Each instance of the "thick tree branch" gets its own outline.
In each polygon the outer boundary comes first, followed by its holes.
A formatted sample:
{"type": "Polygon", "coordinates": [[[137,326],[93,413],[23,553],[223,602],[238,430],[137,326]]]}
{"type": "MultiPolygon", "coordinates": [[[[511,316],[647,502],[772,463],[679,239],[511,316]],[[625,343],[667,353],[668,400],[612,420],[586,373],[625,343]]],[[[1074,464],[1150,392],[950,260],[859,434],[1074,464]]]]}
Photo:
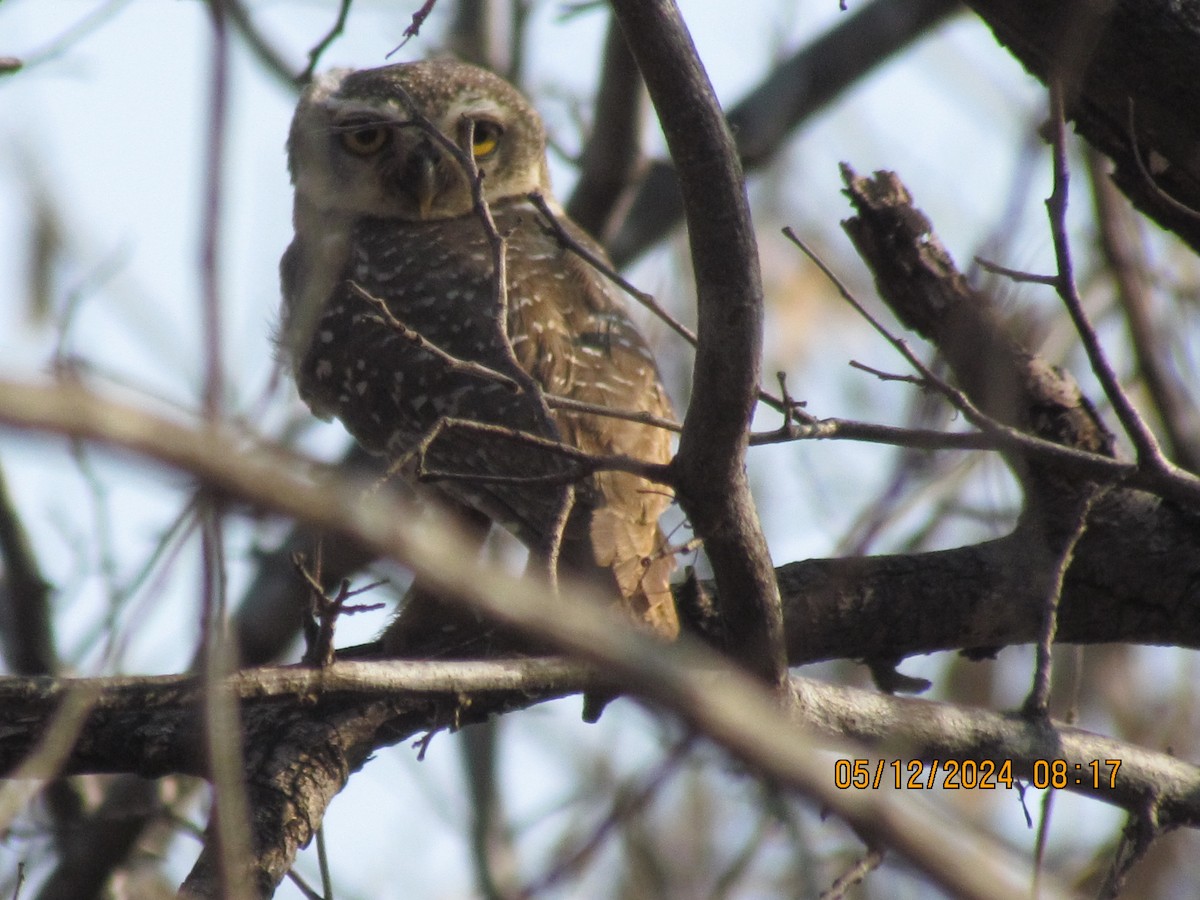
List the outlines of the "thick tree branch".
{"type": "MultiPolygon", "coordinates": [[[[1029,778],[1036,759],[1122,759],[1119,777],[1112,782],[1070,784],[1079,792],[1134,811],[1157,802],[1170,824],[1200,826],[1200,768],[1174,757],[1057,723],[1052,726],[1007,714],[793,678],[791,717],[799,724],[831,737],[852,739],[869,746],[904,746],[916,759],[1012,759],[1014,777],[1029,778]]],[[[593,667],[555,657],[516,660],[448,663],[399,661],[341,662],[322,669],[287,667],[245,670],[227,678],[224,685],[241,703],[249,746],[275,753],[282,741],[267,736],[297,718],[312,720],[305,727],[358,717],[374,722],[376,746],[402,741],[427,730],[429,721],[455,728],[490,714],[532,705],[601,684],[593,667]],[[301,715],[292,706],[308,707],[301,715]]],[[[177,767],[185,774],[204,775],[204,767],[190,744],[205,685],[196,676],[147,676],[85,679],[0,678],[0,702],[24,731],[19,737],[16,726],[0,744],[0,766],[7,770],[23,759],[41,723],[50,722],[67,695],[87,696],[92,704],[85,740],[69,753],[63,772],[133,771],[151,778],[177,767]],[[155,733],[155,742],[116,738],[123,725],[155,733]]],[[[46,777],[56,771],[53,760],[36,760],[23,777],[46,777]]],[[[773,727],[765,720],[756,729],[773,727]]]]}
{"type": "MultiPolygon", "coordinates": [[[[1004,425],[1015,427],[1064,445],[1111,456],[1112,439],[1071,378],[1056,371],[1015,340],[1001,313],[987,296],[971,288],[935,235],[928,219],[912,203],[912,197],[894,173],[878,172],[873,178],[861,177],[844,165],[843,174],[856,215],[842,223],[862,257],[872,269],[880,295],[904,325],[931,341],[942,352],[962,389],[983,412],[1004,425]]],[[[1009,459],[1019,476],[1026,477],[1029,468],[1022,459],[1009,459]]]]}
{"type": "MultiPolygon", "coordinates": [[[[1093,453],[1110,454],[1112,438],[1074,382],[1020,345],[990,299],[969,287],[896,177],[880,172],[873,179],[859,178],[846,169],[847,188],[858,214],[844,225],[875,274],[880,295],[904,323],[933,341],[942,351],[963,390],[994,418],[1043,438],[1093,453]]],[[[1070,516],[1097,471],[1052,465],[1014,449],[1006,455],[1026,486],[1025,526],[1003,540],[941,554],[800,564],[789,571],[820,585],[845,585],[872,609],[841,596],[856,619],[889,630],[886,642],[859,635],[863,655],[885,642],[908,644],[921,631],[923,640],[941,627],[931,608],[914,618],[896,617],[867,598],[873,585],[906,610],[914,609],[901,597],[917,600],[925,578],[938,581],[941,607],[955,621],[955,646],[998,646],[987,634],[994,628],[1031,640],[1031,624],[1039,620],[1036,580],[1030,577],[1079,526],[1070,516]],[[1007,616],[1019,607],[1024,625],[1007,616]]],[[[1195,517],[1138,491],[1115,489],[1096,504],[1067,577],[1060,614],[1060,640],[1091,640],[1082,635],[1116,630],[1093,616],[1100,610],[1120,622],[1123,639],[1144,628],[1176,642],[1190,630],[1186,608],[1197,599],[1193,582],[1171,578],[1177,572],[1196,572],[1195,517]],[[1153,567],[1164,565],[1164,553],[1171,557],[1170,572],[1153,573],[1153,567]]],[[[783,575],[785,597],[802,599],[803,611],[789,606],[787,619],[797,614],[829,626],[828,617],[819,615],[833,601],[826,589],[793,584],[783,575]]],[[[1197,508],[1193,477],[1181,474],[1171,479],[1183,507],[1197,508]]],[[[792,644],[791,650],[806,656],[816,648],[792,644]]],[[[816,627],[813,635],[829,636],[827,628],[816,627]]]]}
{"type": "Polygon", "coordinates": [[[4,473],[0,468],[0,636],[7,665],[12,671],[23,674],[47,674],[57,671],[58,665],[52,634],[50,607],[51,586],[44,578],[20,516],[8,491],[4,473]]]}
{"type": "MultiPolygon", "coordinates": [[[[963,858],[951,835],[929,833],[930,822],[889,798],[853,797],[832,788],[828,772],[806,753],[804,733],[781,725],[778,701],[757,683],[687,641],[668,648],[638,631],[599,600],[565,604],[566,597],[589,597],[589,588],[567,583],[560,597],[534,583],[468,563],[456,535],[428,520],[415,529],[392,497],[366,493],[342,481],[313,485],[302,475],[304,464],[280,451],[235,440],[210,422],[192,429],[103,401],[74,384],[37,388],[0,384],[0,421],[116,443],[201,475],[209,484],[257,505],[308,521],[328,531],[350,537],[377,554],[402,561],[443,597],[470,600],[490,616],[602,665],[606,676],[675,711],[748,763],[798,787],[882,843],[900,849],[939,882],[966,896],[997,896],[995,872],[980,882],[976,874],[991,867],[983,858],[963,872],[954,860],[963,858]]],[[[317,825],[325,803],[378,743],[396,739],[388,723],[392,701],[382,700],[331,721],[308,720],[303,708],[287,703],[285,713],[294,727],[282,728],[277,720],[261,735],[246,725],[249,800],[263,815],[255,820],[255,856],[259,886],[281,877],[284,866],[317,825]]],[[[108,763],[147,744],[158,751],[159,771],[201,771],[193,704],[178,710],[169,731],[192,732],[183,743],[166,741],[161,730],[140,733],[129,721],[114,722],[109,729],[88,729],[124,746],[108,763]]],[[[417,727],[429,728],[430,710],[422,709],[417,727]]],[[[435,721],[456,724],[454,709],[435,721]]]]}
{"type": "MultiPolygon", "coordinates": [[[[778,569],[784,602],[791,665],[836,658],[892,659],[944,650],[999,647],[1036,641],[1043,596],[1031,582],[1029,553],[1025,536],[1016,534],[978,545],[926,553],[793,562],[778,569]]],[[[1072,643],[1122,642],[1200,648],[1200,624],[1194,612],[1200,605],[1200,528],[1194,516],[1141,492],[1113,491],[1096,504],[1066,580],[1059,610],[1058,641],[1072,643]]]]}
{"type": "Polygon", "coordinates": [[[613,8],[649,90],[680,175],[698,297],[698,347],[694,366],[693,392],[675,461],[677,496],[694,529],[702,539],[717,580],[726,649],[767,683],[780,684],[786,673],[779,595],[765,540],[750,491],[745,465],[749,422],[758,397],[763,308],[758,257],[741,168],[727,124],[677,8],[671,0],[614,0],[613,8]]]}
{"type": "MultiPolygon", "coordinates": [[[[248,746],[266,753],[279,751],[279,729],[298,719],[310,720],[304,728],[325,727],[333,720],[351,721],[358,717],[374,723],[373,746],[402,741],[427,730],[431,721],[452,729],[491,714],[529,706],[601,684],[593,667],[556,658],[451,663],[394,661],[340,662],[323,669],[290,667],[244,670],[226,680],[229,691],[241,701],[248,746]],[[292,706],[308,707],[298,714],[292,706]]],[[[1014,777],[1028,778],[1037,759],[1122,759],[1119,776],[1112,784],[1071,783],[1071,789],[1134,811],[1153,801],[1160,806],[1169,824],[1200,826],[1200,768],[1174,757],[1058,723],[1031,722],[1014,713],[1005,714],[796,678],[789,682],[796,701],[790,715],[799,724],[831,737],[852,739],[869,746],[902,746],[916,759],[1012,759],[1014,777]]],[[[7,770],[23,759],[41,724],[50,721],[70,693],[94,697],[85,739],[69,754],[63,771],[70,773],[132,771],[150,778],[172,771],[203,776],[204,767],[191,744],[204,686],[195,675],[82,679],[0,679],[0,702],[12,713],[15,726],[0,744],[0,766],[7,770]],[[135,727],[156,737],[153,742],[117,738],[121,727],[135,727]]],[[[52,775],[53,760],[40,769],[35,767],[21,773],[27,778],[52,775]]],[[[773,728],[772,721],[761,721],[754,730],[773,728]]],[[[704,688],[720,693],[719,683],[704,688]]]]}
{"type": "MultiPolygon", "coordinates": [[[[1027,558],[1019,540],[1011,536],[978,545],[928,553],[795,562],[778,569],[788,628],[789,659],[794,666],[822,659],[910,655],[948,649],[1001,646],[1035,640],[1037,595],[1028,592],[1027,558]]],[[[1076,554],[1075,571],[1093,573],[1087,577],[1068,575],[1060,615],[1060,641],[1088,643],[1118,641],[1200,648],[1200,621],[1191,611],[1200,607],[1200,524],[1185,508],[1144,491],[1114,490],[1098,504],[1076,554]]],[[[304,476],[310,464],[285,452],[255,445],[235,434],[190,427],[101,397],[72,383],[35,387],[0,381],[0,422],[98,441],[176,466],[252,504],[291,515],[320,529],[340,526],[336,505],[304,476]]],[[[377,549],[350,535],[362,558],[374,558],[377,549]]]]}
{"type": "MultiPolygon", "coordinates": [[[[437,663],[340,663],[324,670],[291,668],[245,671],[227,680],[232,693],[241,698],[254,767],[256,800],[291,816],[289,841],[301,841],[323,809],[298,809],[295,799],[340,783],[363,761],[362,748],[410,738],[428,725],[424,715],[450,728],[486,712],[530,704],[595,682],[588,668],[558,659],[439,664],[437,663]],[[280,807],[282,797],[294,805],[280,807]]],[[[1081,780],[1070,779],[1068,788],[1141,815],[1151,810],[1162,827],[1200,825],[1200,769],[1168,754],[1154,752],[1057,723],[1031,722],[1016,715],[966,709],[948,704],[898,697],[792,678],[792,719],[812,730],[878,748],[884,758],[1010,761],[1013,778],[1030,778],[1037,760],[1063,760],[1069,772],[1084,772],[1081,780]],[[1114,774],[1107,763],[1094,781],[1090,761],[1120,760],[1114,774]]],[[[162,745],[187,743],[191,735],[176,725],[178,714],[201,703],[202,684],[195,677],[45,681],[46,690],[28,690],[28,679],[0,680],[0,702],[28,721],[50,718],[65,690],[80,688],[99,697],[94,718],[133,714],[144,727],[157,720],[157,747],[142,741],[128,762],[157,765],[162,745]]],[[[865,755],[846,747],[833,756],[801,741],[785,750],[770,739],[772,772],[788,771],[797,757],[816,758],[819,768],[831,768],[835,755],[865,755]]],[[[697,694],[696,703],[740,702],[742,697],[718,678],[697,694]]],[[[754,733],[770,733],[784,727],[776,714],[753,724],[754,733]]],[[[992,859],[989,874],[1003,886],[1011,877],[992,859]]],[[[895,807],[884,800],[874,812],[895,815],[895,807]]],[[[894,774],[885,763],[882,784],[889,784],[894,774]]],[[[952,880],[960,891],[970,881],[952,880]]]]}
{"type": "Polygon", "coordinates": [[[1200,58],[1200,22],[1191,6],[1168,0],[1113,0],[1107,3],[1079,2],[1046,3],[1041,0],[968,0],[968,4],[988,23],[998,39],[1042,82],[1060,75],[1068,79],[1067,113],[1086,140],[1115,161],[1115,182],[1141,211],[1200,251],[1200,216],[1181,207],[1200,210],[1200,84],[1194,76],[1196,58],[1200,58]],[[1147,162],[1143,173],[1138,157],[1147,162]]]}
{"type": "MultiPolygon", "coordinates": [[[[373,552],[404,560],[450,596],[469,596],[486,605],[492,615],[518,620],[524,628],[546,628],[560,618],[526,602],[531,584],[502,579],[485,587],[441,535],[408,535],[390,502],[337,484],[311,485],[303,475],[304,463],[276,450],[252,446],[212,427],[193,429],[110,403],[71,383],[43,388],[0,384],[0,421],[119,444],[191,471],[249,502],[309,520],[328,530],[349,535],[373,552]]],[[[1024,572],[1016,543],[1010,538],[973,548],[914,556],[804,563],[781,571],[790,597],[815,609],[792,607],[790,617],[805,624],[796,646],[798,658],[820,655],[821,630],[831,621],[848,640],[840,655],[869,653],[873,644],[894,649],[908,640],[924,641],[917,619],[946,624],[958,642],[992,645],[1005,642],[998,624],[1026,640],[1035,634],[1037,619],[1021,597],[1024,572]]],[[[1125,497],[1119,504],[1109,497],[1100,504],[1078,549],[1076,570],[1092,572],[1087,583],[1066,584],[1059,639],[1088,628],[1112,630],[1132,617],[1120,604],[1130,597],[1110,597],[1107,609],[1094,607],[1081,592],[1116,583],[1169,629],[1171,616],[1186,624],[1195,605],[1200,561],[1185,562],[1185,554],[1200,555],[1195,523],[1187,533],[1184,516],[1147,495],[1117,491],[1125,497]],[[1159,593],[1152,577],[1177,581],[1159,593]]],[[[674,670],[670,648],[643,648],[644,640],[624,636],[624,621],[603,617],[581,631],[572,631],[571,646],[596,660],[599,647],[619,655],[605,658],[605,673],[622,677],[681,712],[704,699],[714,686],[694,670],[674,670]]],[[[120,765],[121,755],[166,747],[156,759],[157,771],[203,771],[202,762],[178,747],[196,747],[194,722],[182,711],[170,728],[138,732],[128,720],[99,733],[104,740],[124,742],[124,749],[92,760],[97,766],[120,765]],[[168,731],[190,736],[173,747],[156,743],[168,731]]],[[[703,730],[725,741],[732,723],[704,720],[703,730]]],[[[432,712],[426,707],[413,717],[426,725],[432,712]]],[[[769,722],[779,714],[759,710],[757,720],[769,722]]],[[[345,762],[326,769],[336,782],[345,762]]],[[[1035,594],[1028,599],[1035,610],[1044,598],[1035,594]]],[[[739,737],[731,746],[745,752],[739,737]]],[[[600,612],[585,608],[589,620],[600,612]]],[[[319,671],[301,677],[325,677],[319,671]]]]}

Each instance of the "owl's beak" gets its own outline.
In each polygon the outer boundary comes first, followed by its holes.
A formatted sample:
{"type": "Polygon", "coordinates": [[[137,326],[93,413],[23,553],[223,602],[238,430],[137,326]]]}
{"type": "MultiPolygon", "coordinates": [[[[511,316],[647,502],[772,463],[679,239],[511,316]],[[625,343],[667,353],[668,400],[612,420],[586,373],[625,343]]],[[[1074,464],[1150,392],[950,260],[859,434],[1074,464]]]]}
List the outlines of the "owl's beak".
{"type": "Polygon", "coordinates": [[[421,219],[429,218],[438,190],[438,177],[437,168],[441,158],[439,152],[427,141],[423,141],[412,150],[404,168],[401,179],[402,188],[415,200],[421,219]]]}

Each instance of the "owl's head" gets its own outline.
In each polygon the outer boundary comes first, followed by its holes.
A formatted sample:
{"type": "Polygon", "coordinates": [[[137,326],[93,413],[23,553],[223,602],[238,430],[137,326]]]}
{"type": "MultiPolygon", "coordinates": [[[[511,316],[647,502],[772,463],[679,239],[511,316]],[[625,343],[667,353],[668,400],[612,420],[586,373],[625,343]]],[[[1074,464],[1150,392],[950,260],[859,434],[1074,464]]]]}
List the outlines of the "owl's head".
{"type": "Polygon", "coordinates": [[[472,156],[483,177],[484,197],[489,203],[534,191],[549,192],[544,127],[538,114],[513,86],[486,70],[450,60],[431,60],[364,70],[334,70],[314,80],[304,92],[294,117],[288,142],[289,164],[298,197],[321,211],[417,220],[443,219],[465,215],[473,209],[469,180],[463,165],[428,129],[414,120],[414,110],[453,143],[472,156]]]}

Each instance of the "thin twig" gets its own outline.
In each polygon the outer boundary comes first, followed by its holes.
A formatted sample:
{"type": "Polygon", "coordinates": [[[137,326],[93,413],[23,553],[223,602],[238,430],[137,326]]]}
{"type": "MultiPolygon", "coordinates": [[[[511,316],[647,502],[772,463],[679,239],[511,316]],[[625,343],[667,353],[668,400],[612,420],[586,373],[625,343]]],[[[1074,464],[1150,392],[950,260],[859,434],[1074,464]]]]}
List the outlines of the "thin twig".
{"type": "MultiPolygon", "coordinates": [[[[541,386],[520,364],[513,348],[509,331],[509,307],[507,265],[507,241],[499,231],[483,191],[483,175],[470,148],[474,146],[474,120],[464,116],[460,121],[460,140],[458,157],[469,178],[475,212],[482,224],[493,254],[493,302],[495,313],[495,327],[503,339],[502,344],[509,362],[525,387],[528,395],[536,402],[547,431],[559,439],[561,435],[542,392],[541,386]]],[[[568,520],[576,500],[574,480],[562,483],[563,491],[553,520],[547,523],[540,550],[545,556],[546,575],[553,589],[557,589],[558,560],[568,520]]]]}
{"type": "Polygon", "coordinates": [[[203,675],[204,743],[215,800],[211,814],[212,824],[205,841],[205,849],[189,876],[189,881],[204,871],[205,864],[212,865],[212,856],[216,860],[224,895],[232,900],[249,900],[249,887],[243,873],[250,870],[250,848],[255,845],[251,838],[251,813],[244,780],[245,763],[238,710],[225,678],[234,669],[226,625],[226,578],[222,502],[209,491],[206,502],[201,503],[202,588],[204,619],[202,626],[203,654],[203,675]]]}
{"type": "Polygon", "coordinates": [[[1058,284],[1058,277],[1053,275],[1041,275],[1007,267],[975,255],[974,259],[976,263],[987,272],[1005,277],[1016,283],[1028,283],[1053,286],[1058,284]]]}
{"type": "Polygon", "coordinates": [[[938,376],[911,350],[906,342],[892,334],[877,318],[870,313],[839,277],[825,263],[790,227],[783,228],[783,234],[805,254],[815,264],[838,291],[840,296],[920,374],[923,383],[939,392],[974,425],[989,434],[1011,434],[1015,437],[1021,433],[1008,427],[980,411],[963,392],[950,385],[938,376]]]}
{"type": "Polygon", "coordinates": [[[337,622],[341,616],[374,611],[384,607],[384,603],[348,605],[350,599],[388,583],[386,579],[373,582],[361,588],[351,589],[349,579],[342,579],[334,596],[330,597],[325,591],[322,570],[322,554],[323,544],[318,538],[313,569],[309,569],[305,555],[297,552],[292,554],[293,566],[308,586],[310,602],[310,616],[305,618],[304,633],[306,648],[301,660],[302,664],[320,668],[329,666],[336,661],[336,653],[333,646],[334,635],[337,622]]]}
{"type": "Polygon", "coordinates": [[[1080,502],[1071,533],[1058,556],[1048,587],[1043,614],[1041,632],[1035,653],[1035,671],[1032,686],[1023,706],[1023,713],[1033,718],[1048,719],[1052,669],[1052,650],[1058,624],[1058,611],[1061,601],[1066,574],[1074,558],[1075,550],[1087,528],[1088,516],[1096,501],[1107,489],[1104,485],[1085,488],[1089,492],[1080,502]]]}
{"type": "Polygon", "coordinates": [[[852,866],[835,879],[829,889],[820,895],[820,900],[842,900],[850,889],[863,881],[867,875],[879,868],[882,864],[884,859],[884,852],[878,849],[872,848],[852,866]]]}
{"type": "Polygon", "coordinates": [[[1098,893],[1100,900],[1114,900],[1120,895],[1129,873],[1136,864],[1145,857],[1157,837],[1162,833],[1157,809],[1152,805],[1143,810],[1131,812],[1114,855],[1110,868],[1098,893]]]}
{"type": "Polygon", "coordinates": [[[782,402],[782,411],[784,418],[783,428],[789,428],[799,420],[806,424],[813,424],[817,422],[817,418],[805,409],[806,401],[796,401],[791,395],[787,386],[787,373],[779,370],[776,375],[780,388],[780,398],[782,402]]]}
{"type": "Polygon", "coordinates": [[[281,54],[256,27],[250,14],[241,0],[222,0],[229,19],[261,66],[289,89],[295,90],[297,86],[303,84],[301,80],[302,76],[295,73],[281,54]]]}
{"type": "Polygon", "coordinates": [[[96,33],[106,22],[114,18],[132,0],[109,0],[91,9],[79,19],[45,44],[27,53],[19,60],[5,59],[10,65],[4,69],[9,72],[19,69],[26,71],[33,67],[58,59],[73,48],[81,41],[96,33]],[[11,63],[17,63],[16,69],[12,68],[11,63]]]}
{"type": "Polygon", "coordinates": [[[334,900],[334,893],[332,877],[326,845],[324,827],[323,822],[316,830],[316,838],[318,861],[322,884],[323,900],[334,900]]]}
{"type": "Polygon", "coordinates": [[[378,310],[382,321],[403,338],[445,363],[449,370],[497,382],[518,393],[522,387],[513,378],[481,363],[470,360],[464,360],[454,356],[399,320],[391,311],[383,300],[374,296],[354,281],[349,281],[348,285],[355,294],[378,310]]]}
{"type": "Polygon", "coordinates": [[[1162,351],[1159,331],[1151,320],[1152,295],[1144,248],[1130,215],[1130,208],[1106,173],[1098,150],[1088,150],[1087,162],[1099,227],[1100,247],[1117,287],[1117,298],[1124,313],[1137,367],[1164,433],[1165,442],[1172,459],[1191,471],[1200,471],[1200,451],[1189,438],[1185,423],[1191,415],[1184,391],[1162,351]]]}
{"type": "Polygon", "coordinates": [[[607,470],[630,472],[653,482],[673,486],[673,475],[669,464],[650,463],[633,457],[617,454],[607,455],[593,454],[566,443],[501,425],[471,420],[445,417],[440,419],[408,456],[417,460],[417,476],[423,480],[460,480],[484,483],[517,484],[547,484],[572,483],[595,472],[607,470]],[[577,464],[574,470],[544,475],[516,476],[445,472],[424,469],[424,462],[431,446],[445,432],[454,429],[465,430],[516,443],[553,454],[577,464]]]}
{"type": "Polygon", "coordinates": [[[892,373],[873,367],[855,360],[850,360],[848,364],[851,367],[872,375],[884,382],[902,382],[925,388],[930,386],[925,379],[917,376],[892,373]]]}
{"type": "Polygon", "coordinates": [[[407,44],[409,40],[418,35],[426,19],[436,4],[437,0],[425,0],[421,7],[412,15],[410,23],[405,29],[402,41],[385,56],[389,59],[407,44]]]}
{"type": "Polygon", "coordinates": [[[681,424],[672,420],[657,416],[648,412],[619,409],[581,401],[556,394],[544,393],[544,397],[549,408],[635,422],[677,433],[682,430],[681,424]]]}
{"type": "Polygon", "coordinates": [[[298,84],[305,85],[311,80],[321,57],[328,48],[342,33],[344,29],[352,0],[340,0],[339,10],[335,22],[329,30],[308,53],[309,63],[296,79],[298,84]]]}
{"type": "Polygon", "coordinates": [[[651,294],[641,291],[619,273],[605,260],[585,246],[566,230],[541,193],[532,191],[526,197],[544,217],[544,229],[566,249],[574,253],[650,311],[692,346],[696,347],[698,342],[696,334],[680,322],[661,306],[651,294]]]}
{"type": "MultiPolygon", "coordinates": [[[[618,273],[611,264],[583,244],[567,231],[540,192],[532,192],[526,197],[538,210],[545,220],[545,229],[566,249],[573,252],[637,301],[679,335],[695,349],[698,345],[698,339],[695,333],[680,322],[661,306],[653,296],[640,290],[618,273]]],[[[784,410],[784,401],[761,389],[758,394],[759,400],[780,411],[784,410]]]]}
{"type": "MultiPolygon", "coordinates": [[[[407,125],[421,129],[437,143],[457,162],[466,178],[471,192],[474,212],[480,221],[492,252],[493,266],[493,306],[495,313],[495,327],[512,368],[512,377],[538,406],[543,425],[548,433],[558,437],[558,429],[538,382],[521,367],[512,346],[508,328],[507,242],[498,229],[483,190],[483,176],[471,151],[475,122],[464,114],[458,124],[458,141],[452,139],[423,114],[408,92],[398,85],[398,91],[409,115],[407,125]]],[[[543,545],[537,549],[545,558],[550,584],[557,583],[557,561],[567,520],[574,503],[574,480],[563,483],[562,501],[555,517],[541,537],[543,545]]],[[[454,473],[439,473],[438,478],[452,478],[454,473]]]]}
{"type": "Polygon", "coordinates": [[[605,840],[632,817],[643,811],[660,791],[671,776],[676,773],[684,757],[694,743],[694,737],[688,736],[679,742],[640,785],[628,791],[618,790],[607,815],[575,849],[558,853],[556,862],[551,868],[516,894],[522,900],[542,896],[557,886],[566,878],[578,873],[602,847],[605,840]]]}
{"type": "Polygon", "coordinates": [[[1046,790],[1042,798],[1041,807],[1038,819],[1034,853],[1031,892],[1032,897],[1038,897],[1041,878],[1045,869],[1045,853],[1049,835],[1053,809],[1054,800],[1057,790],[1046,790]]]}
{"type": "Polygon", "coordinates": [[[871,314],[821,258],[796,235],[789,226],[782,232],[819,267],[844,299],[920,373],[928,385],[938,391],[976,427],[1020,452],[1034,454],[1043,461],[1076,466],[1075,473],[1082,477],[1139,487],[1164,496],[1171,496],[1189,504],[1200,502],[1200,479],[1164,461],[1164,467],[1150,466],[1134,466],[1100,455],[1056,444],[1033,436],[999,422],[978,409],[968,397],[932,372],[910,349],[904,341],[896,337],[871,314]]]}
{"type": "Polygon", "coordinates": [[[294,866],[287,870],[286,876],[296,887],[301,893],[306,900],[328,900],[328,898],[312,888],[296,870],[294,866]]]}
{"type": "Polygon", "coordinates": [[[1053,190],[1046,201],[1058,271],[1056,289],[1065,305],[1086,352],[1093,371],[1136,450],[1139,466],[1165,472],[1173,468],[1163,455],[1156,439],[1124,391],[1083,308],[1075,281],[1073,265],[1066,229],[1066,215],[1069,187],[1063,88],[1060,80],[1053,80],[1050,85],[1051,125],[1053,132],[1053,190]]]}
{"type": "MultiPolygon", "coordinates": [[[[751,446],[764,445],[806,440],[849,440],[928,450],[994,450],[1015,449],[1015,445],[1001,436],[978,431],[968,432],[950,432],[885,425],[834,418],[826,418],[807,423],[792,423],[773,431],[753,433],[750,437],[751,446]]],[[[1074,465],[1084,456],[1083,451],[1076,451],[1069,461],[1074,465]]],[[[1102,456],[1114,469],[1122,464],[1102,456]]],[[[1062,446],[1045,442],[1051,449],[1062,446]]],[[[1092,454],[1087,454],[1087,462],[1092,462],[1092,454]]]]}

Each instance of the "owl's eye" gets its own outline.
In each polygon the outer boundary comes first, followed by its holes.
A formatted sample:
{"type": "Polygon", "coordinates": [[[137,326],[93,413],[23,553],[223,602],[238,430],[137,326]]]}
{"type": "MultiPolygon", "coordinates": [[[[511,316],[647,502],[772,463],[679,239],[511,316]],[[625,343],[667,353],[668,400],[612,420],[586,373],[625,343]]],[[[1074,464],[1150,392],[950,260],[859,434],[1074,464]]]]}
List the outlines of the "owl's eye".
{"type": "Polygon", "coordinates": [[[378,126],[368,126],[345,131],[341,135],[341,141],[346,150],[357,155],[365,156],[375,153],[384,147],[390,136],[390,131],[386,128],[378,126]]]}
{"type": "Polygon", "coordinates": [[[486,120],[479,120],[474,123],[472,151],[473,155],[477,160],[486,158],[495,152],[504,129],[497,123],[486,120]]]}

